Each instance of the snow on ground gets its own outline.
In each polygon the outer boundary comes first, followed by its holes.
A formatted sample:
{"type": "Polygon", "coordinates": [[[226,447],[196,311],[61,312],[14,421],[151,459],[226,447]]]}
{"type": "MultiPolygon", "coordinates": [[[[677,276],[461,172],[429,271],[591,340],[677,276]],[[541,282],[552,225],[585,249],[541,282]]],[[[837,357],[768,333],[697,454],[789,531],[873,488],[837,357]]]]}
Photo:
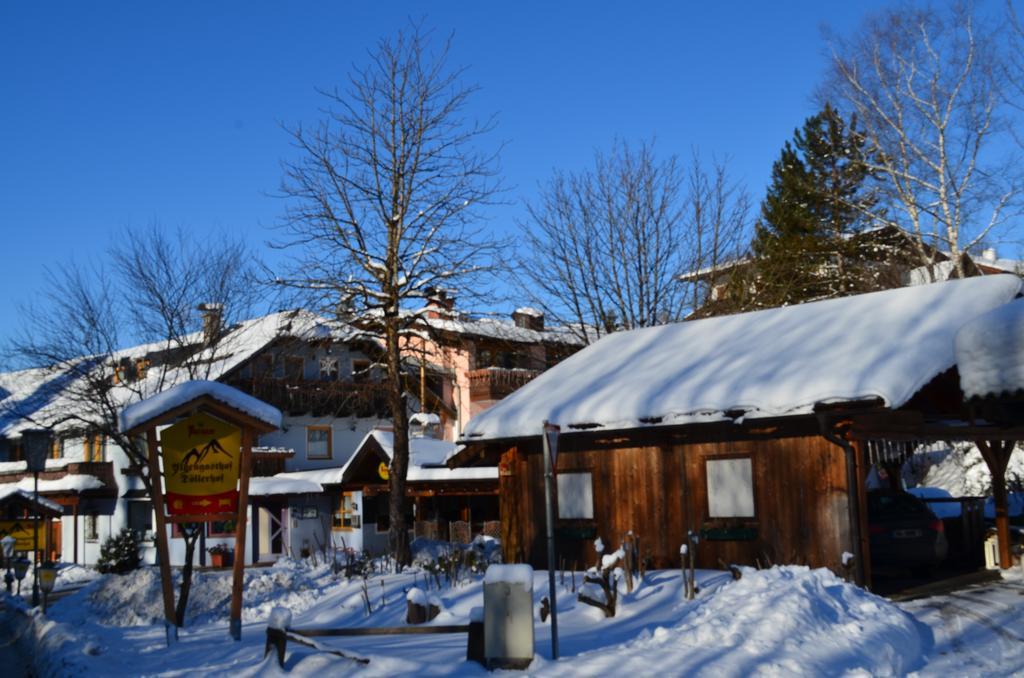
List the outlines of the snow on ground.
{"type": "Polygon", "coordinates": [[[972,587],[946,595],[932,597],[905,603],[900,606],[933,632],[934,644],[927,656],[928,662],[920,671],[920,676],[998,676],[1021,675],[1024,670],[1024,579],[1018,569],[1003,572],[1004,582],[972,587]]]}
{"type": "MultiPolygon", "coordinates": [[[[576,603],[570,573],[557,576],[561,659],[550,659],[550,623],[536,622],[537,657],[528,672],[532,675],[593,675],[607,672],[678,675],[834,675],[854,672],[894,676],[917,670],[929,671],[933,645],[946,641],[911,615],[934,615],[929,608],[904,609],[846,583],[827,571],[793,566],[761,571],[746,568],[735,583],[727,572],[698,571],[700,593],[695,601],[685,601],[678,571],[654,571],[629,595],[622,590],[617,616],[605,620],[599,611],[576,603]]],[[[324,567],[286,559],[274,567],[246,571],[242,643],[231,642],[226,631],[230,576],[226,571],[197,572],[188,624],[170,650],[165,646],[158,578],[153,568],[121,576],[105,576],[51,605],[53,628],[78,637],[59,648],[64,666],[104,675],[170,675],[228,673],[241,676],[283,676],[273,660],[262,659],[266,624],[276,606],[291,610],[294,628],[404,625],[407,592],[415,586],[440,599],[442,612],[431,624],[464,624],[482,600],[482,575],[473,575],[455,586],[438,589],[416,568],[402,574],[369,577],[366,590],[374,610],[367,615],[362,579],[347,580],[324,567]]],[[[320,646],[371,659],[365,666],[289,642],[285,671],[290,675],[350,675],[487,675],[483,668],[465,660],[466,635],[459,634],[318,639],[320,646]]],[[[547,592],[547,572],[532,573],[535,610],[547,592]]],[[[1024,655],[1022,650],[1005,649],[1001,656],[1012,663],[1024,655]]],[[[942,657],[943,666],[962,666],[942,657]]],[[[1024,633],[1020,619],[1012,633],[1024,633]]]]}

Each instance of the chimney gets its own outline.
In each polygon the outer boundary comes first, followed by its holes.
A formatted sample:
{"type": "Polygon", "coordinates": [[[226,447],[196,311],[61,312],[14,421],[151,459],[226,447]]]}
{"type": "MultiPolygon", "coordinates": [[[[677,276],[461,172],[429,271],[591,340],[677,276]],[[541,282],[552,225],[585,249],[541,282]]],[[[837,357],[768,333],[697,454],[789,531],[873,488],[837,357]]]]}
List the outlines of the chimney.
{"type": "Polygon", "coordinates": [[[431,289],[428,293],[426,309],[427,308],[426,317],[431,319],[452,318],[454,315],[455,297],[449,295],[448,291],[441,289],[431,289]]]}
{"type": "Polygon", "coordinates": [[[210,345],[216,342],[220,335],[222,330],[223,318],[223,304],[217,303],[202,303],[197,308],[203,316],[203,337],[204,345],[210,345]]]}
{"type": "Polygon", "coordinates": [[[985,262],[993,263],[997,260],[998,256],[996,248],[987,248],[983,250],[981,257],[985,262]]]}
{"type": "Polygon", "coordinates": [[[544,331],[544,314],[539,310],[527,307],[523,307],[515,310],[512,314],[512,318],[516,327],[538,331],[544,331]]]}

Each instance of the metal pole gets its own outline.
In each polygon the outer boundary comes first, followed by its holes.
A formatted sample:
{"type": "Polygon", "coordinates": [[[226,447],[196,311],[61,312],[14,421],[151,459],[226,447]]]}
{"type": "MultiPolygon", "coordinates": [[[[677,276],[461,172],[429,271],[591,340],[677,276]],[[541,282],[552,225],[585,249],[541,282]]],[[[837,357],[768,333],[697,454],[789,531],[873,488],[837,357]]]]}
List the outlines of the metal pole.
{"type": "Polygon", "coordinates": [[[33,512],[33,538],[34,542],[33,563],[33,578],[32,601],[32,606],[35,607],[39,605],[39,592],[38,575],[39,563],[38,524],[39,510],[38,471],[34,471],[34,488],[35,504],[33,512]]]}
{"type": "Polygon", "coordinates": [[[553,468],[548,433],[549,425],[545,422],[542,435],[543,443],[544,472],[545,497],[549,583],[549,594],[551,602],[551,635],[552,657],[555,661],[559,658],[558,637],[556,588],[555,575],[555,551],[553,491],[552,487],[553,477],[553,468]]]}

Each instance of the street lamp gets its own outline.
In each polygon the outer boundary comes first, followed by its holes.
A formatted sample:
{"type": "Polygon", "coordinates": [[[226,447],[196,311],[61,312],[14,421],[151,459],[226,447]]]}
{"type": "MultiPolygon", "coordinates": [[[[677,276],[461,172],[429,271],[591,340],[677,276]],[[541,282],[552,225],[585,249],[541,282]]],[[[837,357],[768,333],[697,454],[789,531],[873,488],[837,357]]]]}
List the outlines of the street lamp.
{"type": "Polygon", "coordinates": [[[39,472],[45,470],[45,462],[52,445],[52,432],[45,429],[25,430],[22,434],[23,449],[29,471],[33,473],[34,479],[33,537],[34,543],[33,559],[34,567],[32,598],[31,604],[34,607],[39,605],[39,588],[38,573],[39,547],[38,540],[39,506],[38,478],[39,472]]]}
{"type": "Polygon", "coordinates": [[[20,596],[20,589],[22,581],[25,577],[31,562],[24,556],[22,556],[14,561],[14,566],[15,576],[18,582],[17,595],[20,596]]]}
{"type": "Polygon", "coordinates": [[[46,614],[48,595],[52,592],[57,577],[58,571],[54,563],[48,561],[37,569],[37,577],[43,593],[43,613],[46,614]]]}
{"type": "Polygon", "coordinates": [[[6,535],[0,542],[4,558],[4,565],[6,570],[4,578],[7,593],[11,595],[14,578],[12,570],[12,563],[16,542],[16,538],[10,535],[6,535]]]}

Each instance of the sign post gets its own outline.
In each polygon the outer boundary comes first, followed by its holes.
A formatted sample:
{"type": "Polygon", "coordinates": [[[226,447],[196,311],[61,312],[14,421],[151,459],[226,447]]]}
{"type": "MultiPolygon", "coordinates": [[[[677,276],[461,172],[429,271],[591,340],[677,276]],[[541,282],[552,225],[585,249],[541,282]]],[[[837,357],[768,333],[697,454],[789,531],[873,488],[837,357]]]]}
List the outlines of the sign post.
{"type": "Polygon", "coordinates": [[[127,435],[145,434],[148,451],[148,467],[157,528],[157,544],[168,646],[178,638],[170,565],[168,524],[236,521],[230,625],[230,634],[236,640],[241,640],[241,615],[251,450],[257,436],[278,429],[281,417],[279,411],[240,391],[215,382],[188,382],[128,407],[121,413],[121,426],[127,435]]]}
{"type": "Polygon", "coordinates": [[[554,531],[554,506],[553,485],[556,466],[558,447],[558,438],[560,430],[558,426],[545,421],[543,427],[543,436],[544,477],[547,539],[549,586],[549,593],[551,604],[551,631],[552,659],[557,660],[559,656],[558,639],[556,588],[555,577],[556,551],[554,531]]]}

